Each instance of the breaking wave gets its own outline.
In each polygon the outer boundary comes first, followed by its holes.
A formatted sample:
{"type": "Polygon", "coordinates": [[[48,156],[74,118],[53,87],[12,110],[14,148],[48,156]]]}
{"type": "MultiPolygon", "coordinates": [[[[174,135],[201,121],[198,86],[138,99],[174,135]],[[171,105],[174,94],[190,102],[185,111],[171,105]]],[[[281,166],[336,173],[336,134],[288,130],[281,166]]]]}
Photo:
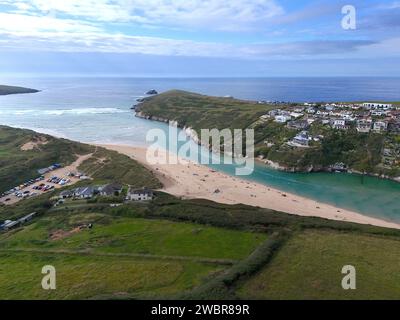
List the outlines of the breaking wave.
{"type": "Polygon", "coordinates": [[[35,115],[39,116],[44,115],[52,116],[71,115],[99,114],[107,114],[124,113],[128,112],[128,110],[116,108],[81,108],[79,109],[65,109],[43,110],[37,109],[15,110],[0,110],[0,115],[13,115],[17,116],[22,115],[35,115]]]}

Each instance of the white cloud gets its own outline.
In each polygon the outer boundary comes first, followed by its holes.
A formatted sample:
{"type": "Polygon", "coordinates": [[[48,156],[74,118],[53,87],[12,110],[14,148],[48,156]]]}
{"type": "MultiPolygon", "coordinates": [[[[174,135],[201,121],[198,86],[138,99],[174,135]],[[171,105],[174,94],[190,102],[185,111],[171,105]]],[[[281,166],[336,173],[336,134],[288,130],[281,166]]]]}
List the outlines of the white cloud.
{"type": "Polygon", "coordinates": [[[283,14],[283,8],[276,4],[275,0],[15,0],[0,0],[0,4],[7,4],[15,7],[19,13],[34,14],[66,15],[72,17],[101,22],[127,22],[149,25],[214,29],[220,30],[225,29],[247,29],[270,18],[283,14]]]}
{"type": "Polygon", "coordinates": [[[38,17],[39,16],[24,15],[13,13],[0,13],[0,34],[2,33],[18,35],[22,36],[27,35],[40,35],[42,32],[44,36],[48,32],[72,32],[76,33],[93,32],[99,32],[101,29],[90,23],[69,19],[58,19],[50,16],[38,17]]]}
{"type": "Polygon", "coordinates": [[[240,30],[254,27],[267,21],[271,22],[284,12],[273,0],[161,0],[15,0],[0,0],[0,5],[5,4],[13,9],[0,13],[0,50],[8,50],[82,52],[104,52],[186,56],[220,57],[265,59],[274,58],[303,58],[365,56],[369,51],[382,56],[400,54],[391,48],[398,46],[398,40],[382,42],[381,44],[370,41],[325,41],[293,42],[270,44],[259,44],[237,45],[225,43],[205,42],[154,37],[135,36],[111,31],[110,27],[116,22],[129,24],[135,22],[152,26],[164,25],[197,28],[240,30]]]}

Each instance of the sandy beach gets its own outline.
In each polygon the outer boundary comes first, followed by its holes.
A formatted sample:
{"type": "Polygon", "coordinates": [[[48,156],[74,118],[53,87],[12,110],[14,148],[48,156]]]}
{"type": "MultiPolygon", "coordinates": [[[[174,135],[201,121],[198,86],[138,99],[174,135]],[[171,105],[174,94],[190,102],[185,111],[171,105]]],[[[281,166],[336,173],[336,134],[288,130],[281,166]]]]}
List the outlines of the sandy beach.
{"type": "MultiPolygon", "coordinates": [[[[344,209],[278,190],[259,183],[248,181],[219,172],[213,170],[205,166],[189,161],[181,159],[178,164],[149,164],[146,160],[146,155],[147,149],[143,147],[136,147],[121,145],[109,145],[101,145],[101,146],[124,154],[136,160],[153,171],[164,185],[163,191],[176,196],[190,199],[195,198],[206,199],[221,203],[230,204],[236,204],[240,203],[284,212],[304,216],[315,216],[333,220],[346,221],[392,228],[400,229],[400,224],[394,223],[371,217],[365,216],[356,212],[344,209]]],[[[165,153],[157,156],[164,157],[169,155],[165,153]]]]}

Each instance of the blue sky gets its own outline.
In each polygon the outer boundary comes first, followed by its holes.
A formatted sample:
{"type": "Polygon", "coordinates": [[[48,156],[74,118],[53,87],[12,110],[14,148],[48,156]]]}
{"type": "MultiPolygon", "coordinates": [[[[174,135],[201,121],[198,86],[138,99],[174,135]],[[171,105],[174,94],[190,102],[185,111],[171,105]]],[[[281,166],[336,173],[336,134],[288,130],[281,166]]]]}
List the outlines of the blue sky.
{"type": "Polygon", "coordinates": [[[219,0],[0,0],[0,73],[14,74],[45,73],[57,74],[72,73],[153,76],[326,76],[332,75],[365,76],[398,76],[400,69],[400,1],[390,0],[219,0]],[[356,10],[356,30],[346,30],[342,28],[342,7],[351,4],[356,10]]]}

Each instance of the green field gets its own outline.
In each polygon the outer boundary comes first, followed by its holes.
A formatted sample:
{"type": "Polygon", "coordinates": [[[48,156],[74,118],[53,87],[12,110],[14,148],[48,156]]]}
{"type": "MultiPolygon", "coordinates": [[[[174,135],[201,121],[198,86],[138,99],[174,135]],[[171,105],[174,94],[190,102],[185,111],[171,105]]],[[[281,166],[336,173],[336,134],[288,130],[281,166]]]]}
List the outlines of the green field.
{"type": "Polygon", "coordinates": [[[15,233],[9,233],[0,236],[0,249],[9,248],[19,249],[24,248],[59,249],[84,250],[96,253],[130,253],[169,256],[203,257],[213,259],[238,259],[245,258],[258,244],[266,239],[266,235],[204,226],[190,223],[179,223],[162,220],[152,220],[122,217],[114,217],[109,215],[92,213],[88,214],[70,214],[66,216],[62,213],[55,213],[42,218],[39,222],[30,225],[15,233]],[[57,230],[69,231],[78,225],[93,223],[95,227],[90,230],[86,230],[60,240],[50,240],[48,235],[57,230]]]}
{"type": "Polygon", "coordinates": [[[246,299],[400,299],[400,238],[396,239],[374,236],[326,231],[308,231],[294,235],[277,254],[270,264],[241,286],[237,292],[240,297],[246,299]],[[343,276],[340,271],[344,265],[352,265],[357,269],[357,290],[342,290],[341,283],[343,276]]]}
{"type": "Polygon", "coordinates": [[[204,278],[220,269],[217,265],[205,264],[201,262],[121,257],[65,254],[10,252],[0,252],[0,299],[65,299],[114,298],[141,298],[162,297],[175,294],[187,290],[200,283],[204,278]],[[42,290],[41,283],[43,276],[40,271],[44,265],[51,265],[56,268],[57,290],[42,290]]]}
{"type": "Polygon", "coordinates": [[[0,85],[0,95],[17,94],[30,93],[34,93],[38,92],[38,90],[27,88],[15,86],[12,86],[0,85]]]}
{"type": "Polygon", "coordinates": [[[262,105],[254,102],[218,97],[212,97],[178,90],[174,90],[146,99],[139,107],[144,114],[163,118],[178,121],[179,125],[194,128],[200,136],[200,129],[211,129],[215,128],[220,129],[228,128],[235,129],[245,128],[249,126],[268,110],[271,106],[262,105]]]}
{"type": "Polygon", "coordinates": [[[190,223],[180,223],[162,220],[149,220],[137,218],[117,218],[100,214],[90,213],[65,216],[61,214],[49,215],[26,227],[1,235],[0,240],[0,299],[22,298],[27,299],[51,298],[58,299],[80,299],[98,296],[115,297],[121,295],[125,297],[145,297],[178,294],[201,283],[204,278],[213,272],[222,270],[236,261],[249,255],[260,243],[266,239],[266,235],[211,227],[190,223]],[[57,271],[58,289],[53,292],[45,292],[40,286],[41,275],[40,271],[43,266],[49,264],[55,266],[57,271]],[[78,233],[56,240],[50,238],[51,233],[61,229],[68,231],[79,225],[90,222],[95,224],[92,230],[86,229],[78,233]]]}

